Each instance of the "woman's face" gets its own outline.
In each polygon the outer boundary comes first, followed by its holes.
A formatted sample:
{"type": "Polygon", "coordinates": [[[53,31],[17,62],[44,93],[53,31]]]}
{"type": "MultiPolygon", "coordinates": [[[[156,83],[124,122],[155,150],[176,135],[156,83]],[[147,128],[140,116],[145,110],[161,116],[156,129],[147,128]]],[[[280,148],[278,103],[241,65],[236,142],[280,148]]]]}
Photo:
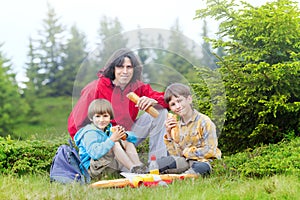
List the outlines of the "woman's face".
{"type": "Polygon", "coordinates": [[[132,65],[131,60],[127,57],[125,57],[124,60],[123,64],[120,66],[115,66],[115,80],[113,81],[115,85],[121,87],[122,89],[126,87],[126,86],[131,80],[133,76],[134,71],[134,67],[132,65]]]}

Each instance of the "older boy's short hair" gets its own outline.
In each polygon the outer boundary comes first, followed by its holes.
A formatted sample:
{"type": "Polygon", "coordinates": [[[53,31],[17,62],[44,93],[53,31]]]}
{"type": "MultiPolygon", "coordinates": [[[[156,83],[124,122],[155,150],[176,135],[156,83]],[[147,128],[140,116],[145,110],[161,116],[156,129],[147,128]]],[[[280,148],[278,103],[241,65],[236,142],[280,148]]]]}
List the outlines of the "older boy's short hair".
{"type": "Polygon", "coordinates": [[[88,110],[88,118],[91,119],[92,119],[95,114],[103,114],[108,113],[113,120],[114,116],[113,110],[111,104],[108,100],[104,99],[94,99],[90,104],[88,110]]]}
{"type": "Polygon", "coordinates": [[[190,88],[186,85],[179,83],[174,83],[170,85],[166,88],[164,95],[164,101],[168,104],[173,96],[177,97],[182,96],[186,97],[186,98],[191,95],[191,93],[190,88]]]}

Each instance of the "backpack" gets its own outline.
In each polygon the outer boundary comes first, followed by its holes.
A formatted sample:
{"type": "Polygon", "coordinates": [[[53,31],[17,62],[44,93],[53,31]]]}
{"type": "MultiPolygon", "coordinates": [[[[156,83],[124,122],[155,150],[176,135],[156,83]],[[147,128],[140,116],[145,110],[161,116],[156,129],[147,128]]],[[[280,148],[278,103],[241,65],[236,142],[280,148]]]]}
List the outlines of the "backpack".
{"type": "Polygon", "coordinates": [[[50,182],[57,182],[65,184],[69,183],[78,182],[81,184],[90,183],[90,176],[85,167],[83,166],[77,151],[73,145],[73,144],[70,138],[69,141],[69,145],[64,144],[58,147],[56,154],[53,159],[52,162],[50,170],[50,182]]]}

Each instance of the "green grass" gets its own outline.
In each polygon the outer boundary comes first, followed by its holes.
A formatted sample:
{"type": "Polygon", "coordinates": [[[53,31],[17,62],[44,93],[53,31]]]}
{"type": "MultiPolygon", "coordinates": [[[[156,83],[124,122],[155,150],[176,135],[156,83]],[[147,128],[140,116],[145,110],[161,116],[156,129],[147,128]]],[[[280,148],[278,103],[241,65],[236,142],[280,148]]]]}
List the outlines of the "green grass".
{"type": "MultiPolygon", "coordinates": [[[[239,176],[237,171],[229,172],[233,169],[218,169],[216,166],[212,175],[207,178],[189,179],[180,181],[176,181],[166,187],[159,187],[149,188],[143,187],[137,188],[97,189],[90,188],[88,185],[77,185],[79,184],[63,185],[49,182],[49,173],[41,174],[27,175],[19,177],[15,175],[0,175],[0,199],[77,199],[127,199],[175,199],[179,200],[184,199],[218,199],[226,199],[230,200],[241,199],[247,199],[251,200],[256,199],[300,199],[298,195],[300,192],[300,177],[298,173],[291,175],[285,175],[263,176],[263,178],[248,178],[239,176]]],[[[27,124],[26,123],[20,124],[14,132],[15,136],[25,139],[52,140],[63,137],[68,137],[67,126],[67,119],[72,107],[72,98],[55,98],[38,99],[36,108],[39,114],[37,123],[27,124]]],[[[271,150],[264,151],[269,156],[273,157],[274,162],[266,162],[267,157],[263,153],[259,153],[264,149],[259,149],[251,153],[241,154],[236,157],[226,161],[231,166],[236,166],[242,169],[249,170],[255,168],[264,170],[276,165],[279,154],[291,152],[291,148],[297,153],[299,145],[298,139],[289,144],[289,148],[286,147],[284,151],[280,148],[276,146],[270,146],[271,150]],[[250,159],[255,153],[265,157],[254,159],[250,159]],[[264,164],[269,166],[255,164],[256,161],[264,164]],[[241,166],[244,162],[245,159],[247,165],[241,166]]],[[[147,145],[139,146],[139,152],[144,152],[148,150],[147,145]]],[[[288,156],[284,156],[283,159],[296,160],[288,156]]],[[[280,164],[278,169],[283,169],[280,164]]],[[[292,165],[298,170],[297,165],[292,165]]]]}
{"type": "Polygon", "coordinates": [[[87,185],[72,184],[68,185],[63,185],[56,183],[50,183],[46,175],[30,175],[19,178],[12,176],[0,176],[0,199],[58,199],[87,199],[91,200],[96,199],[176,199],[193,199],[197,200],[206,199],[222,200],[247,199],[251,200],[256,199],[299,199],[298,195],[300,191],[300,184],[299,177],[295,176],[285,176],[283,175],[270,177],[266,177],[262,179],[243,179],[235,177],[231,177],[221,176],[217,177],[212,175],[208,178],[188,179],[175,181],[166,187],[160,186],[149,188],[143,186],[139,188],[132,188],[128,187],[122,188],[113,188],[107,189],[91,188],[87,185]]]}

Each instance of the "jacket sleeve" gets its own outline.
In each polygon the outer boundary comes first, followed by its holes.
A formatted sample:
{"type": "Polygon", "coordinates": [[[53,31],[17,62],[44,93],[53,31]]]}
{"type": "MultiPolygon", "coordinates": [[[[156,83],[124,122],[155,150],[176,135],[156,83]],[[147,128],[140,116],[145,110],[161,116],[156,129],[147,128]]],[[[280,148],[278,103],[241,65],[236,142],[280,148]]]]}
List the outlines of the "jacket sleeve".
{"type": "Polygon", "coordinates": [[[132,144],[136,144],[137,140],[137,138],[135,134],[131,131],[126,131],[126,132],[128,136],[126,140],[129,142],[134,143],[132,144]]]}
{"type": "Polygon", "coordinates": [[[95,80],[91,82],[81,91],[81,94],[79,99],[70,114],[68,120],[68,130],[71,137],[73,138],[76,133],[81,127],[85,125],[84,123],[87,118],[88,107],[90,103],[91,102],[95,99],[97,98],[97,86],[98,80],[95,80]]]}
{"type": "Polygon", "coordinates": [[[102,135],[93,130],[90,131],[84,135],[83,142],[83,143],[86,148],[86,150],[89,155],[92,159],[96,160],[102,157],[109,152],[112,147],[113,147],[115,143],[110,139],[109,138],[102,135]]]}

